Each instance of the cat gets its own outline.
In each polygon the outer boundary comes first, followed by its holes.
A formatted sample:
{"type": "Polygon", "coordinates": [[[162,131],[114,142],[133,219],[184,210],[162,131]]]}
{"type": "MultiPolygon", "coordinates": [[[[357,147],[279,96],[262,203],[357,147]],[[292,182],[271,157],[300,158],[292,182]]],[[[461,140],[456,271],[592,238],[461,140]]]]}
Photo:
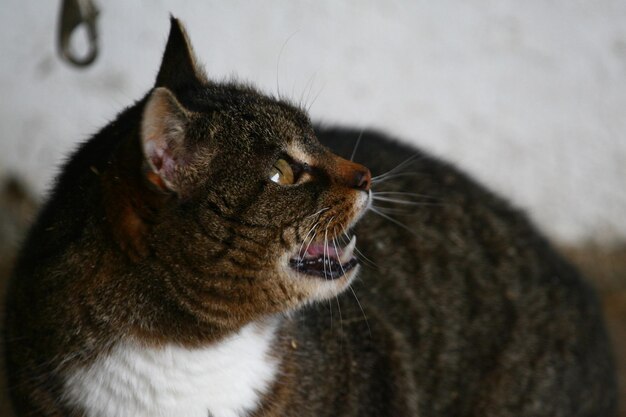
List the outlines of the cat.
{"type": "Polygon", "coordinates": [[[257,416],[568,416],[613,416],[617,410],[614,367],[595,293],[520,212],[452,166],[374,131],[313,125],[305,111],[283,99],[265,96],[248,84],[210,81],[197,61],[183,25],[172,16],[170,33],[154,88],[78,149],[66,164],[21,251],[8,290],[5,327],[6,360],[11,397],[17,416],[257,416]]]}

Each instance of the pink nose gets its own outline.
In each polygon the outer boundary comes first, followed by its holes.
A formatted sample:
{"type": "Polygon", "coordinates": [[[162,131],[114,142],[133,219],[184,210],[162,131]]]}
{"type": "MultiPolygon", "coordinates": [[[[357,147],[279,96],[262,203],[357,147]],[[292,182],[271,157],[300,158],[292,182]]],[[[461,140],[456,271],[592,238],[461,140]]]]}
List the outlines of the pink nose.
{"type": "Polygon", "coordinates": [[[371,174],[368,168],[362,166],[363,169],[355,172],[354,177],[354,188],[359,189],[365,191],[369,191],[371,184],[371,174]]]}
{"type": "Polygon", "coordinates": [[[336,161],[335,171],[338,178],[338,182],[350,188],[366,191],[369,191],[371,186],[371,174],[368,168],[360,164],[337,157],[336,161]]]}

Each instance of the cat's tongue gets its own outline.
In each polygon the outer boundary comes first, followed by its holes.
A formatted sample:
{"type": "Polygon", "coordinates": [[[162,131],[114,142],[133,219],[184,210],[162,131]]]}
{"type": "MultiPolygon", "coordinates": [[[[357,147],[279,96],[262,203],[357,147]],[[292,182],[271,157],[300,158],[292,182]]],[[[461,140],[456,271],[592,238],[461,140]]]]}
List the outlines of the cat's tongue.
{"type": "Polygon", "coordinates": [[[338,247],[333,243],[312,243],[307,246],[303,253],[302,252],[295,258],[290,260],[290,264],[292,268],[301,273],[322,277],[326,279],[338,279],[357,266],[358,262],[354,256],[354,252],[356,243],[356,238],[354,235],[346,247],[338,247]]]}
{"type": "Polygon", "coordinates": [[[356,236],[353,236],[349,243],[344,247],[337,247],[334,243],[313,243],[308,246],[303,256],[304,259],[323,258],[328,258],[337,261],[342,264],[349,262],[352,259],[354,250],[356,243],[356,236]]]}

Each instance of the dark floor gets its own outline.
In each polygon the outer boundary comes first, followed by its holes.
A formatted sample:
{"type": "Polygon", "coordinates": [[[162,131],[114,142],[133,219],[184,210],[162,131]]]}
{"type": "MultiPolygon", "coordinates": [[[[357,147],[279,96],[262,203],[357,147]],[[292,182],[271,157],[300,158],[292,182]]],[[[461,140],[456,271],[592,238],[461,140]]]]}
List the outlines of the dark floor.
{"type": "Polygon", "coordinates": [[[608,329],[613,343],[613,348],[617,363],[620,386],[620,417],[626,417],[626,244],[612,248],[604,248],[594,245],[583,247],[573,247],[563,248],[563,251],[595,285],[602,300],[608,329]]]}

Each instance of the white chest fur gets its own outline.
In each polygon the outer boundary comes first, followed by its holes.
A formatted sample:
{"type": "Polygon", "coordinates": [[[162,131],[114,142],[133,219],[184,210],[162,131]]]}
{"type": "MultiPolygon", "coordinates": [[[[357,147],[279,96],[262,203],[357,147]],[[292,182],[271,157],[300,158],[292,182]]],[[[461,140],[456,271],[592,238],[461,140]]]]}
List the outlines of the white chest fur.
{"type": "Polygon", "coordinates": [[[171,345],[159,348],[146,348],[135,342],[123,342],[115,346],[110,353],[87,367],[77,371],[68,378],[66,384],[67,401],[84,409],[88,417],[144,417],[227,417],[244,416],[257,407],[261,395],[270,387],[279,366],[269,353],[276,326],[250,324],[234,335],[216,344],[204,348],[192,349],[171,345]]]}

